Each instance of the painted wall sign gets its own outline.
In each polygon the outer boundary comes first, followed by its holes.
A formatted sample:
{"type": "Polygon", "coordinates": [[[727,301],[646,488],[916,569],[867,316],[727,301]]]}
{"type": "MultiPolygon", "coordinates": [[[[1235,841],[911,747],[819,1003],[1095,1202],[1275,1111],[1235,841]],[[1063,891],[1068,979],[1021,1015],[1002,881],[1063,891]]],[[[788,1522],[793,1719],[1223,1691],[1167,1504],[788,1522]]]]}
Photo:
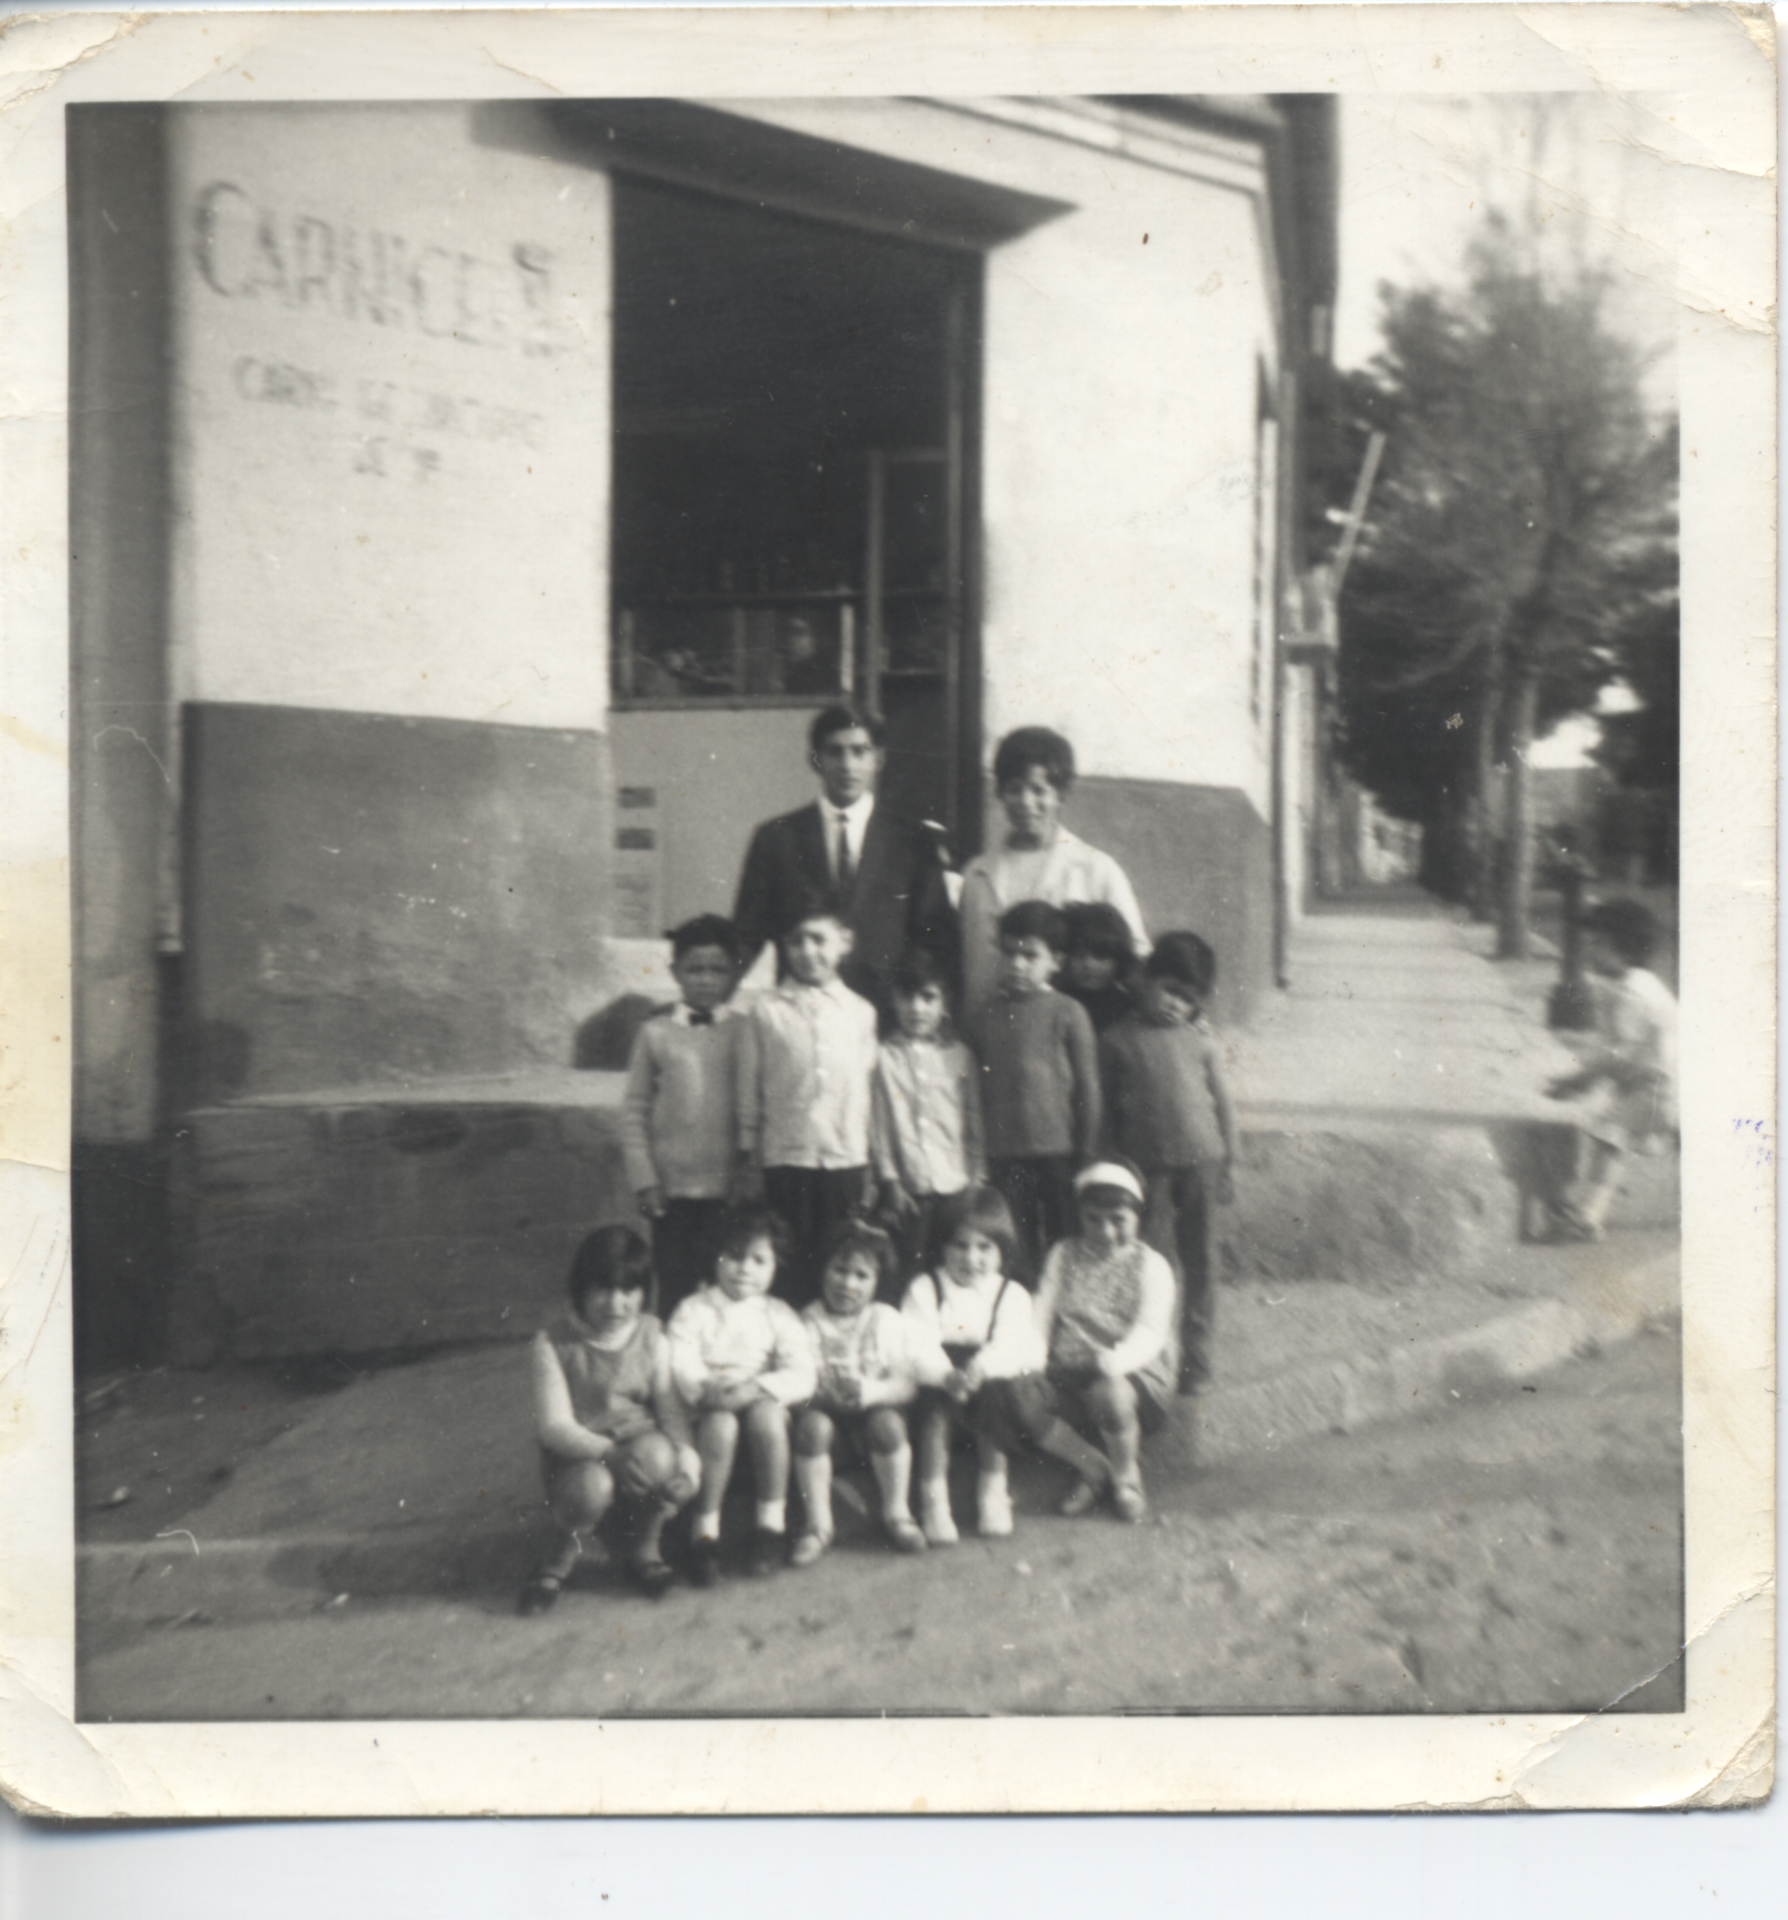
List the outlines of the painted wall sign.
{"type": "Polygon", "coordinates": [[[284,210],[259,201],[235,182],[214,179],[197,194],[192,213],[193,259],[205,285],[222,298],[260,300],[387,328],[413,328],[428,337],[549,357],[562,348],[554,309],[553,252],[535,241],[516,241],[502,258],[415,240],[403,234],[284,210]]]}

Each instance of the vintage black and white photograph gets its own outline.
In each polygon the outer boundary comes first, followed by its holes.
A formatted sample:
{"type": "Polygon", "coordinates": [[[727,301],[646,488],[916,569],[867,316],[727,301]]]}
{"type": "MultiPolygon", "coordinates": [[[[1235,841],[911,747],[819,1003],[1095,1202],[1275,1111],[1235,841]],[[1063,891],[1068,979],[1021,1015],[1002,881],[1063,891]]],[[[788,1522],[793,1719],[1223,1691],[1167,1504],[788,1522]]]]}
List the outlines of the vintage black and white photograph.
{"type": "Polygon", "coordinates": [[[71,1264],[75,1721],[92,1730],[142,1723],[1685,1714],[1684,1166],[1739,1156],[1767,1215],[1774,1107],[1721,1111],[1731,1139],[1686,1136],[1684,764],[1684,261],[1669,249],[1697,220],[1656,99],[1611,88],[1460,84],[1437,56],[1421,89],[869,88],[516,88],[506,97],[192,95],[74,100],[65,112],[71,1264]]]}

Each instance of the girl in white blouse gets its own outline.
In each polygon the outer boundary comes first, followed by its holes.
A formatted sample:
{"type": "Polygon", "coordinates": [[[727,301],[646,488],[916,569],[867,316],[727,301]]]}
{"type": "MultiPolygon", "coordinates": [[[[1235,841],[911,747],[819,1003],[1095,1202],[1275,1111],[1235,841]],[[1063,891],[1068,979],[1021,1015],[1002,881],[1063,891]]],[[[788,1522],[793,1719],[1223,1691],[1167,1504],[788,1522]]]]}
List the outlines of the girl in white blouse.
{"type": "Polygon", "coordinates": [[[1046,1354],[1036,1326],[1033,1297],[1014,1276],[1018,1239],[1008,1203],[996,1189],[982,1185],[943,1200],[937,1209],[933,1268],[910,1283],[901,1311],[912,1329],[914,1362],[924,1391],[913,1416],[918,1478],[918,1521],[928,1543],[941,1547],[959,1540],[947,1487],[951,1444],[959,1424],[975,1435],[978,1468],[977,1525],[982,1536],[1003,1537],[1014,1530],[1008,1480],[1008,1453],[1017,1446],[1031,1445],[1068,1462],[1083,1478],[1103,1472],[1103,1456],[1056,1416],[1042,1376],[1046,1354]]]}

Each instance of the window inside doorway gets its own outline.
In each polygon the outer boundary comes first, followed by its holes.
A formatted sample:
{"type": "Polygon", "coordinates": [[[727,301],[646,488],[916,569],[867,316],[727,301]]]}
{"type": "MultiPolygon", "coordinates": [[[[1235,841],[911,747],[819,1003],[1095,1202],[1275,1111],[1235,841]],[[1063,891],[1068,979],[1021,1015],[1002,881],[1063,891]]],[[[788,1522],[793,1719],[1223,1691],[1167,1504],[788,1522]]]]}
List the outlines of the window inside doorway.
{"type": "Polygon", "coordinates": [[[615,180],[613,690],[618,705],[801,704],[852,693],[881,706],[947,680],[960,627],[961,418],[960,304],[972,263],[959,254],[620,175],[615,180]]]}

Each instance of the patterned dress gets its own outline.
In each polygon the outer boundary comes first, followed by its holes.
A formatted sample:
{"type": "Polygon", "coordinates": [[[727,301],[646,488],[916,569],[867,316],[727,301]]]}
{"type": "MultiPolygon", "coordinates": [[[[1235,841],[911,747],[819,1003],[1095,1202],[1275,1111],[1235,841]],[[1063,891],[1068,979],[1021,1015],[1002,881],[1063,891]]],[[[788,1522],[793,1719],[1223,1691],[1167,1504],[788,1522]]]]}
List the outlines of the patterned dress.
{"type": "MultiPolygon", "coordinates": [[[[1049,1343],[1049,1373],[1077,1382],[1096,1370],[1100,1355],[1121,1348],[1137,1336],[1145,1305],[1145,1279],[1152,1279],[1157,1298],[1164,1283],[1169,1304],[1174,1292],[1172,1271],[1161,1254],[1139,1240],[1111,1255],[1101,1256],[1076,1238],[1063,1241],[1050,1250],[1039,1289],[1040,1305],[1046,1313],[1053,1307],[1049,1343]]],[[[1178,1372],[1178,1343],[1170,1304],[1158,1345],[1145,1341],[1154,1350],[1137,1352],[1123,1370],[1157,1414],[1172,1407],[1178,1372]]]]}

